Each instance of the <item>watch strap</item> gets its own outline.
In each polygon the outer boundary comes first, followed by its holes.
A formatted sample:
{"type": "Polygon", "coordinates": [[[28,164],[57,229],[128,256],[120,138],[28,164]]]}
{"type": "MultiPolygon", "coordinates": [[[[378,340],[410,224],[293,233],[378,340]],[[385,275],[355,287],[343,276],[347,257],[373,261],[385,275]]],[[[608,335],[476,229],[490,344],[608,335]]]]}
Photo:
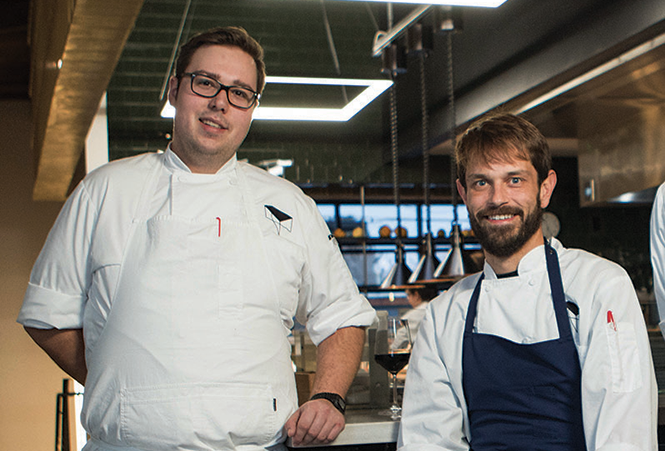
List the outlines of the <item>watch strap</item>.
{"type": "Polygon", "coordinates": [[[314,395],[309,400],[325,399],[332,403],[335,408],[343,414],[345,413],[346,407],[346,403],[343,397],[336,393],[326,392],[322,392],[314,395]]]}

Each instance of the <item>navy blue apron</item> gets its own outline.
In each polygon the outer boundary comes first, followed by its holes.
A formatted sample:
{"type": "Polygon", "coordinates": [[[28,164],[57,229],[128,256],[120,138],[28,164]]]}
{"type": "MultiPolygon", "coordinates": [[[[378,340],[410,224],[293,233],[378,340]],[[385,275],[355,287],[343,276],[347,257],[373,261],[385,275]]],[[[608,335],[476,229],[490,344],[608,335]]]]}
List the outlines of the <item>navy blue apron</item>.
{"type": "Polygon", "coordinates": [[[586,447],[582,421],[581,394],[581,372],[577,350],[574,343],[568,318],[557,253],[547,242],[545,248],[548,274],[559,333],[558,339],[532,344],[518,344],[500,337],[472,332],[483,275],[478,281],[469,304],[463,341],[463,388],[468,409],[471,437],[471,449],[475,451],[586,451],[586,447]]]}

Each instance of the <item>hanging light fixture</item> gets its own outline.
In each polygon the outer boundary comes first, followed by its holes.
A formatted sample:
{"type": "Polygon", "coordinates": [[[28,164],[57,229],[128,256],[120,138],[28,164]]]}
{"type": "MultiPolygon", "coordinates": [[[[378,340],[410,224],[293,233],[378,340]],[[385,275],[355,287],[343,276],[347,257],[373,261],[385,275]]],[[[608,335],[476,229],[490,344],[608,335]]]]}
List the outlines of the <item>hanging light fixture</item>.
{"type": "Polygon", "coordinates": [[[421,111],[422,123],[423,179],[423,190],[426,219],[426,233],[420,250],[421,254],[418,264],[409,279],[410,284],[432,280],[436,269],[440,264],[434,253],[431,224],[431,209],[429,191],[429,170],[430,156],[429,149],[426,76],[425,59],[432,48],[432,28],[418,23],[413,25],[408,31],[407,38],[410,53],[418,54],[420,65],[421,111]]]}
{"type": "MultiPolygon", "coordinates": [[[[395,263],[379,287],[382,289],[404,289],[407,285],[411,272],[405,262],[403,245],[401,239],[401,218],[399,188],[399,177],[397,121],[396,88],[395,79],[390,91],[390,121],[391,143],[393,178],[393,186],[394,202],[396,209],[397,226],[395,242],[396,250],[396,258],[395,263]]],[[[393,78],[397,76],[397,71],[390,70],[390,73],[393,78]]]]}
{"type": "Polygon", "coordinates": [[[444,263],[439,265],[434,274],[435,279],[445,279],[460,277],[474,271],[475,265],[472,259],[464,249],[460,225],[453,222],[450,239],[451,245],[451,249],[448,254],[444,263]]]}
{"type": "MultiPolygon", "coordinates": [[[[456,116],[453,79],[452,40],[452,36],[456,29],[452,20],[447,21],[443,21],[448,25],[440,28],[446,36],[447,50],[447,74],[449,94],[449,104],[451,120],[451,136],[453,152],[450,159],[450,177],[451,199],[453,210],[453,218],[450,239],[451,248],[444,262],[439,265],[434,274],[435,279],[448,279],[462,277],[475,269],[473,262],[469,255],[464,251],[461,229],[458,221],[457,202],[457,192],[455,183],[456,177],[456,169],[454,159],[454,153],[456,146],[456,116]]],[[[452,10],[447,11],[452,17],[452,10]]]]}

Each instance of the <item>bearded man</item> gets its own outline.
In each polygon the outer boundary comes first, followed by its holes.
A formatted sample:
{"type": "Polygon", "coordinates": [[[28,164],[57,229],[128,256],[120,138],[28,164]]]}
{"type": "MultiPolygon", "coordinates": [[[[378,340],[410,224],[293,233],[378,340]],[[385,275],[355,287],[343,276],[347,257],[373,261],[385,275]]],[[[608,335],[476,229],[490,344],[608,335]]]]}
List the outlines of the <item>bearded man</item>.
{"type": "Polygon", "coordinates": [[[565,249],[557,239],[545,240],[542,230],[542,213],[549,203],[557,180],[546,139],[530,122],[511,114],[489,116],[469,128],[456,147],[458,179],[457,188],[467,207],[472,228],[483,249],[486,261],[482,272],[464,279],[430,303],[412,354],[407,375],[398,447],[399,451],[492,451],[503,450],[518,451],[657,450],[657,390],[647,331],[636,294],[627,272],[616,264],[581,250],[565,249]]]}

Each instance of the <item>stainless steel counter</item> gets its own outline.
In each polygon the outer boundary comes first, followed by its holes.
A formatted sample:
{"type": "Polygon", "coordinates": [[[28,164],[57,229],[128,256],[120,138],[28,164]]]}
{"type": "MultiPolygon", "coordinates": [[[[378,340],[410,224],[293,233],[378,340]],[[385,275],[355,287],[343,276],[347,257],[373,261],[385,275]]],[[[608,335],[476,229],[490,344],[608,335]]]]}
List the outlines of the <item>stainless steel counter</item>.
{"type": "MultiPolygon", "coordinates": [[[[358,445],[381,443],[395,443],[397,439],[399,425],[399,421],[392,421],[389,416],[382,416],[378,414],[378,410],[362,409],[349,409],[346,413],[346,425],[344,430],[340,434],[335,441],[323,446],[335,446],[358,445]]],[[[287,445],[293,447],[289,438],[287,445]]]]}

